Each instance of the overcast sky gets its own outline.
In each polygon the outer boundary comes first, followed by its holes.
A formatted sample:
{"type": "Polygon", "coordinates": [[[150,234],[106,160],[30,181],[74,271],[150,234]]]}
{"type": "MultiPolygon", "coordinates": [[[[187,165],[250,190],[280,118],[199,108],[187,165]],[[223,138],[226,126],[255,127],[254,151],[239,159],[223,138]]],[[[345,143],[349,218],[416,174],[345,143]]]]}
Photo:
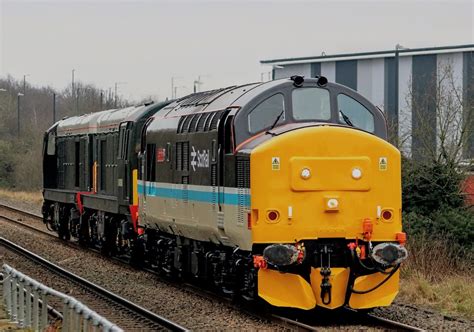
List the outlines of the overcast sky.
{"type": "Polygon", "coordinates": [[[27,81],[34,85],[49,85],[61,89],[71,82],[71,69],[75,69],[77,79],[107,89],[117,82],[122,82],[119,91],[124,97],[138,99],[151,95],[164,99],[171,94],[171,76],[178,76],[179,96],[191,92],[194,80],[202,74],[203,90],[260,80],[261,73],[271,71],[270,67],[258,64],[263,59],[306,56],[347,52],[373,51],[391,49],[398,43],[410,48],[467,44],[473,44],[474,24],[474,1],[358,1],[185,1],[42,1],[0,0],[0,77],[10,74],[19,79],[28,74],[27,81]]]}

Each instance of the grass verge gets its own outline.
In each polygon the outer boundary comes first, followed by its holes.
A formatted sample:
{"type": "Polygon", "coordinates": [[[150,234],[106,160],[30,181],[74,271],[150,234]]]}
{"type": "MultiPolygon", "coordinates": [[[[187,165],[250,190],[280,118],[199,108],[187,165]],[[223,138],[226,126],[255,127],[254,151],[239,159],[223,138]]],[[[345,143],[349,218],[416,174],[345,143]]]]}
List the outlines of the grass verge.
{"type": "Polygon", "coordinates": [[[5,189],[0,189],[0,200],[8,204],[13,205],[18,202],[23,202],[27,204],[31,204],[35,206],[41,206],[43,198],[41,191],[28,192],[22,191],[13,191],[5,189]]]}
{"type": "Polygon", "coordinates": [[[409,256],[402,268],[400,291],[398,301],[431,308],[450,316],[455,316],[474,320],[474,286],[472,257],[459,258],[458,253],[452,251],[449,243],[425,238],[412,238],[408,244],[409,256]]]}

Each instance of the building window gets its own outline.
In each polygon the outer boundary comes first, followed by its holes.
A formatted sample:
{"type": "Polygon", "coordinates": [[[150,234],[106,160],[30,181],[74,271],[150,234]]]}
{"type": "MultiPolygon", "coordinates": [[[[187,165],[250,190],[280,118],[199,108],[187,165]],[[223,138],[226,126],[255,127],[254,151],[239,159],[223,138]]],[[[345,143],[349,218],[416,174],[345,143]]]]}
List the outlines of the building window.
{"type": "Polygon", "coordinates": [[[374,117],[372,113],[360,103],[354,99],[344,94],[339,94],[337,98],[338,104],[339,122],[351,126],[356,127],[369,132],[374,132],[374,117]]]}
{"type": "Polygon", "coordinates": [[[317,88],[299,88],[293,90],[292,97],[293,117],[297,120],[329,120],[331,116],[330,103],[330,95],[328,90],[317,88]]]}
{"type": "Polygon", "coordinates": [[[284,108],[285,110],[284,102],[284,98],[282,94],[275,94],[262,102],[253,109],[248,115],[248,124],[249,132],[254,134],[259,132],[273,125],[279,116],[278,124],[285,120],[284,108]]]}

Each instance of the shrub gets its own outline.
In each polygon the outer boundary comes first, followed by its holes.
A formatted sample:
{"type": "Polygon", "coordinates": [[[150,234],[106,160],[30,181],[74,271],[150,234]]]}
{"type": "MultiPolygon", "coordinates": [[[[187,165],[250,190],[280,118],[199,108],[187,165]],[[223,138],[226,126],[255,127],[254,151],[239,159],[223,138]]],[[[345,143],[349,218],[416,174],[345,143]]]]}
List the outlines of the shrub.
{"type": "Polygon", "coordinates": [[[441,242],[448,250],[452,259],[465,258],[471,261],[474,256],[474,213],[464,208],[441,207],[427,216],[414,212],[403,213],[403,218],[404,228],[412,242],[418,242],[422,241],[433,242],[441,242]]]}
{"type": "Polygon", "coordinates": [[[402,165],[402,182],[403,194],[402,198],[403,210],[406,212],[415,212],[424,216],[428,216],[435,211],[442,207],[461,208],[464,203],[464,198],[461,189],[461,183],[465,176],[453,164],[436,162],[430,163],[417,163],[404,158],[402,165]]]}
{"type": "Polygon", "coordinates": [[[457,263],[461,257],[465,262],[472,262],[474,255],[474,212],[464,207],[464,196],[461,190],[464,174],[452,163],[443,163],[439,162],[425,163],[405,159],[403,162],[402,177],[403,195],[402,199],[403,209],[403,224],[413,250],[415,264],[422,265],[426,263],[426,271],[433,262],[433,257],[445,257],[436,265],[451,266],[452,262],[457,263]]]}

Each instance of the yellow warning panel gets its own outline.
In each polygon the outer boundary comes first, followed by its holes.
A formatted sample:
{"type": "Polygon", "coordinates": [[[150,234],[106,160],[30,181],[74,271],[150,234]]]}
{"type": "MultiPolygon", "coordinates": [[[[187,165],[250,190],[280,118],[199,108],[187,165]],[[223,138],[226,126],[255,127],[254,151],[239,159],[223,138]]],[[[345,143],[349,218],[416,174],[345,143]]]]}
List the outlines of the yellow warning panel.
{"type": "Polygon", "coordinates": [[[280,157],[272,157],[272,170],[275,171],[279,171],[280,169],[280,157]]]}
{"type": "Polygon", "coordinates": [[[316,301],[310,284],[305,279],[298,275],[289,273],[283,273],[278,271],[267,269],[260,269],[258,272],[258,295],[272,305],[280,307],[289,307],[307,310],[314,308],[316,305],[316,301]]]}
{"type": "MultiPolygon", "coordinates": [[[[349,268],[331,268],[331,275],[329,276],[329,280],[331,284],[331,302],[327,304],[324,304],[321,298],[321,287],[322,277],[320,273],[321,268],[311,268],[311,273],[310,277],[312,289],[318,306],[333,309],[343,306],[345,301],[345,297],[349,276],[349,268]]],[[[326,296],[326,301],[328,299],[326,296]]]]}
{"type": "MultiPolygon", "coordinates": [[[[383,306],[388,306],[391,304],[398,293],[399,289],[399,271],[396,271],[392,277],[378,288],[365,294],[360,294],[352,293],[349,302],[349,306],[354,309],[364,309],[383,306]]],[[[379,272],[371,275],[362,276],[355,279],[353,289],[357,291],[364,291],[369,290],[378,285],[388,276],[379,272]]]]}
{"type": "Polygon", "coordinates": [[[380,157],[379,160],[379,170],[382,171],[386,171],[388,167],[388,161],[387,157],[380,157]]]}

